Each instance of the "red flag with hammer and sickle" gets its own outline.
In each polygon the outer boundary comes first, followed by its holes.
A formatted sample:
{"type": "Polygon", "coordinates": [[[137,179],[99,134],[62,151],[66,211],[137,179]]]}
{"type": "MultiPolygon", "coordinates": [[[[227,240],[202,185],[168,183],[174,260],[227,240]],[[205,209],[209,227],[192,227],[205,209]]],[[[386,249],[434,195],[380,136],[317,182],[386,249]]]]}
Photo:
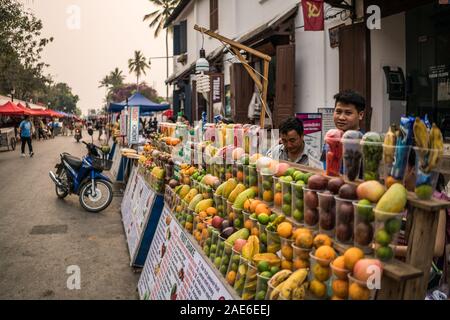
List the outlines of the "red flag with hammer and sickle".
{"type": "Polygon", "coordinates": [[[324,31],[324,5],[323,0],[302,0],[302,5],[304,20],[304,27],[305,31],[324,31]]]}

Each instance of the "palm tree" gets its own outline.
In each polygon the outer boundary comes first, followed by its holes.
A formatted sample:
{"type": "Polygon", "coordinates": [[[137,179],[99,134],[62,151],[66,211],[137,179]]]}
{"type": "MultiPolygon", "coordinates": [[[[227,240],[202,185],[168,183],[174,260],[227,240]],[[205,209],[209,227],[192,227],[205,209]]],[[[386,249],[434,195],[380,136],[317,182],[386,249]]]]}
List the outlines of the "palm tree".
{"type": "MultiPolygon", "coordinates": [[[[173,11],[179,4],[180,0],[148,0],[158,8],[158,9],[151,13],[144,16],[143,20],[146,21],[152,19],[149,25],[150,28],[155,28],[154,38],[158,37],[166,22],[173,12],[173,11]]],[[[169,45],[168,40],[169,32],[169,28],[166,28],[166,80],[169,76],[169,45]]],[[[167,102],[169,95],[169,87],[170,86],[166,85],[166,96],[167,102]]]]}
{"type": "Polygon", "coordinates": [[[137,92],[139,92],[139,79],[142,74],[146,75],[146,69],[150,69],[150,65],[146,62],[146,59],[140,51],[135,51],[134,55],[134,59],[129,59],[128,64],[130,72],[131,73],[135,73],[135,74],[137,78],[137,92]]]}
{"type": "Polygon", "coordinates": [[[111,85],[111,80],[110,76],[106,76],[98,83],[100,83],[99,88],[103,88],[103,86],[106,90],[105,97],[105,102],[108,103],[109,89],[109,88],[111,85]]]}
{"type": "Polygon", "coordinates": [[[109,75],[110,83],[113,89],[118,87],[122,85],[125,78],[123,75],[123,72],[116,67],[109,75]]]}

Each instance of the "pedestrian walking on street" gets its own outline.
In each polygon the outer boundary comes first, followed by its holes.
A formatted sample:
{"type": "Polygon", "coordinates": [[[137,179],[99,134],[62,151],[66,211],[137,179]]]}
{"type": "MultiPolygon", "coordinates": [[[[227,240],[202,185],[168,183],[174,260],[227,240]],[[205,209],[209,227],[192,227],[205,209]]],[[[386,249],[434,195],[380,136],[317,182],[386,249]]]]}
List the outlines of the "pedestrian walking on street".
{"type": "Polygon", "coordinates": [[[25,116],[25,119],[20,123],[19,128],[22,145],[21,146],[21,156],[25,158],[25,145],[27,142],[29,151],[30,157],[33,157],[34,153],[32,147],[32,141],[31,137],[32,131],[32,125],[30,119],[29,121],[29,116],[25,116]]]}

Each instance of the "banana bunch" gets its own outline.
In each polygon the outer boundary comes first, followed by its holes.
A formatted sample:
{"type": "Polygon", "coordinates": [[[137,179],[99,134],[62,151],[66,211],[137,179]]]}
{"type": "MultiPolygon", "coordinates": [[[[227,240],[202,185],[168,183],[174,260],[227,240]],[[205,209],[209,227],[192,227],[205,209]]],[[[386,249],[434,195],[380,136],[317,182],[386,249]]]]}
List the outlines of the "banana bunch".
{"type": "Polygon", "coordinates": [[[397,139],[395,134],[391,126],[385,137],[384,144],[383,152],[384,158],[384,162],[387,164],[392,164],[394,161],[395,151],[396,141],[397,139]]]}
{"type": "Polygon", "coordinates": [[[272,292],[270,296],[270,300],[276,300],[280,297],[287,300],[304,300],[308,286],[308,282],[305,282],[308,274],[308,269],[300,269],[294,272],[283,270],[276,274],[271,280],[270,284],[275,288],[272,292]]]}
{"type": "Polygon", "coordinates": [[[430,173],[437,166],[439,161],[443,155],[444,146],[443,143],[443,137],[441,131],[434,123],[431,130],[429,133],[426,126],[420,118],[416,118],[414,125],[414,133],[416,145],[419,149],[419,155],[420,169],[426,173],[430,173]]]}
{"type": "Polygon", "coordinates": [[[425,168],[425,172],[431,172],[437,166],[440,159],[442,158],[444,149],[443,138],[441,130],[438,128],[436,124],[433,124],[430,134],[429,149],[430,149],[428,159],[428,165],[426,169],[425,168]]]}

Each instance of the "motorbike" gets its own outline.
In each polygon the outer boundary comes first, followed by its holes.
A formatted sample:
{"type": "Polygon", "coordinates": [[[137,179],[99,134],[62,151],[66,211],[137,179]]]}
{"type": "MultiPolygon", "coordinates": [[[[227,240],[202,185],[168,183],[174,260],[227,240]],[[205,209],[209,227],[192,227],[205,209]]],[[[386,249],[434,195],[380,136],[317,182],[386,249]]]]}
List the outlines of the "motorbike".
{"type": "Polygon", "coordinates": [[[75,129],[75,134],[74,136],[77,142],[78,144],[82,138],[82,134],[80,129],[78,128],[75,129]]]}
{"type": "MultiPolygon", "coordinates": [[[[112,181],[101,172],[111,170],[112,161],[107,159],[107,155],[103,153],[101,148],[95,145],[92,137],[92,143],[87,143],[83,141],[88,151],[87,155],[81,159],[73,156],[67,153],[60,154],[61,162],[55,166],[56,172],[49,171],[49,175],[51,179],[55,184],[56,194],[60,199],[64,199],[70,194],[74,194],[78,195],[81,206],[88,212],[97,213],[103,211],[109,206],[113,199],[112,181]]],[[[93,136],[93,131],[91,128],[88,132],[91,137],[93,136]]]]}

